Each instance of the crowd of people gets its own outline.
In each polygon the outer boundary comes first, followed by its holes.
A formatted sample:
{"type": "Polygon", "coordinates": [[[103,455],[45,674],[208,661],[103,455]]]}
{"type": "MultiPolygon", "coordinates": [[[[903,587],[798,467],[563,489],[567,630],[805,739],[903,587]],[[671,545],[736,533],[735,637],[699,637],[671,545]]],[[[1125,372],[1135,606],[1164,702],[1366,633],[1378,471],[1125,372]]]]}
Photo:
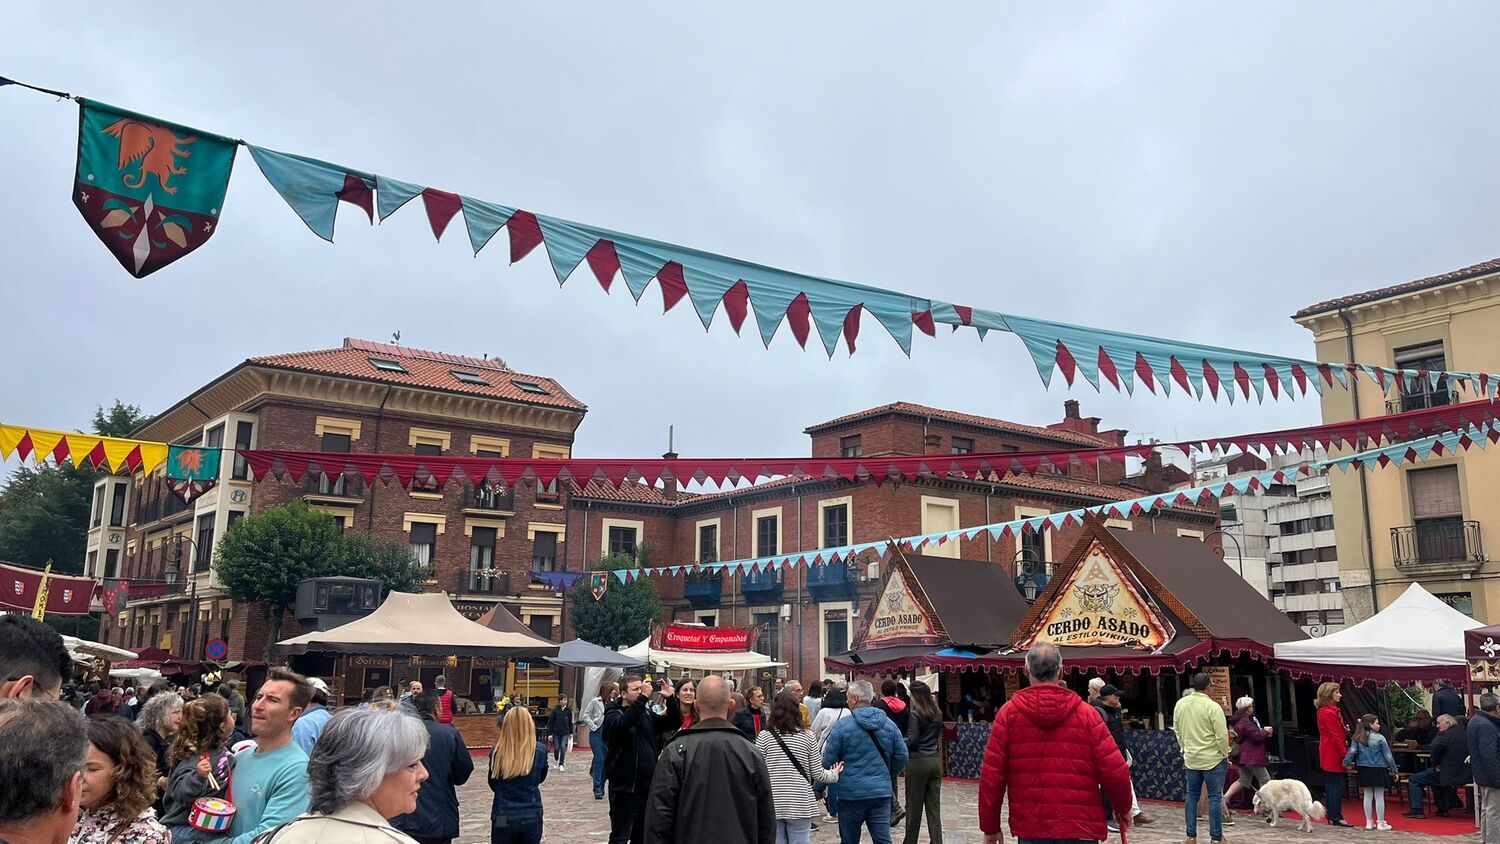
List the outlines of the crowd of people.
{"type": "MultiPolygon", "coordinates": [[[[458,788],[470,779],[476,764],[452,723],[455,703],[439,677],[430,692],[417,683],[333,711],[324,682],[272,667],[248,703],[231,682],[209,690],[160,684],[138,689],[65,686],[72,663],[58,633],[26,616],[0,615],[0,841],[16,844],[287,844],[389,841],[449,844],[460,835],[458,788]]],[[[685,842],[800,844],[821,824],[836,824],[840,842],[888,844],[904,820],[904,844],[914,844],[925,826],[930,841],[943,841],[941,810],[943,711],[926,683],[817,681],[738,691],[721,676],[681,682],[630,676],[603,685],[577,716],[563,697],[539,730],[527,706],[504,706],[488,767],[491,844],[539,844],[544,828],[541,786],[553,765],[564,771],[577,721],[589,727],[594,799],[607,800],[611,844],[685,842]]],[[[1084,698],[1066,687],[1058,648],[1039,642],[1025,654],[1026,685],[994,711],[979,782],[979,825],[987,843],[1000,843],[1002,806],[1010,798],[1009,831],[1021,840],[1098,841],[1149,821],[1134,794],[1119,689],[1098,678],[1084,698]]],[[[1473,717],[1453,713],[1450,688],[1388,741],[1379,717],[1367,714],[1347,728],[1337,684],[1319,687],[1317,704],[1327,821],[1341,827],[1343,782],[1352,769],[1363,795],[1367,828],[1385,830],[1385,789],[1400,769],[1391,745],[1424,742],[1432,764],[1410,774],[1411,817],[1423,817],[1428,790],[1440,815],[1457,803],[1452,788],[1475,782],[1486,842],[1500,826],[1500,696],[1484,694],[1473,717]]],[[[1232,718],[1208,693],[1210,677],[1199,673],[1176,705],[1172,717],[1185,768],[1184,832],[1194,844],[1202,814],[1214,844],[1224,841],[1228,799],[1270,783],[1266,742],[1275,732],[1256,717],[1253,698],[1238,699],[1232,718]],[[1231,756],[1240,779],[1225,789],[1231,756]]]]}

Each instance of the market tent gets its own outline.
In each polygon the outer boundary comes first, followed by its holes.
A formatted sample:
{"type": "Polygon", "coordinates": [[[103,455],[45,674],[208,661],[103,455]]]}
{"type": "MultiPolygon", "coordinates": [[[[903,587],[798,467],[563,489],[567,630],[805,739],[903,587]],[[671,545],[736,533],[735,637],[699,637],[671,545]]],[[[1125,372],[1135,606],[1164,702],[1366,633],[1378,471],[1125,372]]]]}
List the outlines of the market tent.
{"type": "Polygon", "coordinates": [[[580,639],[575,639],[560,645],[558,656],[546,658],[553,666],[581,668],[626,668],[644,665],[642,661],[626,655],[580,639]]]}
{"type": "Polygon", "coordinates": [[[1465,632],[1482,627],[1481,623],[1457,611],[1425,590],[1421,585],[1414,583],[1395,601],[1368,620],[1320,638],[1279,644],[1274,648],[1277,666],[1296,675],[1362,681],[1418,681],[1445,678],[1461,682],[1466,677],[1465,632]]]}
{"type": "Polygon", "coordinates": [[[138,657],[137,652],[131,651],[101,643],[82,639],[64,634],[62,638],[66,648],[70,653],[90,658],[99,657],[112,661],[133,660],[138,657]]]}
{"type": "Polygon", "coordinates": [[[649,636],[638,644],[620,651],[619,655],[632,659],[634,665],[647,664],[672,668],[707,671],[734,671],[783,666],[787,663],[776,661],[765,655],[755,651],[727,652],[722,653],[660,650],[649,647],[651,640],[649,636]]]}
{"type": "Polygon", "coordinates": [[[175,656],[169,651],[152,646],[143,648],[133,657],[115,664],[113,668],[120,669],[143,668],[159,669],[167,662],[176,660],[175,656]]]}
{"type": "Polygon", "coordinates": [[[499,631],[467,619],[456,610],[444,593],[418,594],[392,591],[377,610],[367,616],[329,630],[312,632],[277,643],[290,654],[313,652],[408,655],[540,657],[556,655],[558,646],[531,633],[499,631]]]}
{"type": "Polygon", "coordinates": [[[475,622],[493,630],[535,636],[534,632],[502,604],[496,603],[491,609],[478,618],[475,622]]]}

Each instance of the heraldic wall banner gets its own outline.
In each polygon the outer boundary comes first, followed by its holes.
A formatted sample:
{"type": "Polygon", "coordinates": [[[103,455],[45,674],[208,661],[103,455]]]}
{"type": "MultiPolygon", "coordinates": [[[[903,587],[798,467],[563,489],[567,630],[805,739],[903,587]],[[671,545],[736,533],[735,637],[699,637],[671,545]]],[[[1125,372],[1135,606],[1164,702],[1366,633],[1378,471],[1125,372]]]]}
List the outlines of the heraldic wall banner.
{"type": "Polygon", "coordinates": [[[238,144],[234,140],[171,124],[88,100],[81,100],[77,169],[73,201],[89,226],[128,272],[139,278],[167,265],[204,244],[217,229],[238,144]]]}

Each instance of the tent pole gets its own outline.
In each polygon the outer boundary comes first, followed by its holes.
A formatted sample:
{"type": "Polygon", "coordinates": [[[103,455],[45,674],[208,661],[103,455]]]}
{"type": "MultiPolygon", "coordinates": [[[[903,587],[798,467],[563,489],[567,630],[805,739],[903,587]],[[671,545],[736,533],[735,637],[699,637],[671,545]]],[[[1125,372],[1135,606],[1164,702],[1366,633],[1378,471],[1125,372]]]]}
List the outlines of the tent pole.
{"type": "Polygon", "coordinates": [[[1282,674],[1278,671],[1275,676],[1275,690],[1272,709],[1276,731],[1277,755],[1284,759],[1286,758],[1285,747],[1285,732],[1282,728],[1282,674]]]}

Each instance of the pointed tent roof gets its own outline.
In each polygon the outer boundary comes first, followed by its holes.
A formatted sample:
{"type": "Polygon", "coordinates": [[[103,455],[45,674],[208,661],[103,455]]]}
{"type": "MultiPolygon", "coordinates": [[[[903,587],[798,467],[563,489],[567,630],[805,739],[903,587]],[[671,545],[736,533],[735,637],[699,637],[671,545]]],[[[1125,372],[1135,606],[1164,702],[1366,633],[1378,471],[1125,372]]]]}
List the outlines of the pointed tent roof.
{"type": "MultiPolygon", "coordinates": [[[[1168,536],[1109,527],[1092,513],[1084,517],[1084,533],[1013,634],[1013,641],[1023,642],[1065,596],[1062,592],[1089,557],[1096,543],[1159,621],[1171,628],[1172,635],[1158,652],[1169,654],[1182,652],[1218,640],[1235,640],[1259,644],[1268,652],[1274,643],[1305,639],[1306,634],[1224,562],[1207,544],[1197,538],[1168,536]]],[[[1139,648],[1098,645],[1078,648],[1062,647],[1065,661],[1074,656],[1102,657],[1140,655],[1139,648]]]]}
{"type": "Polygon", "coordinates": [[[454,608],[445,593],[422,594],[391,592],[379,608],[369,615],[327,631],[313,632],[279,642],[279,646],[294,654],[320,651],[342,653],[477,656],[551,656],[556,654],[558,646],[533,634],[495,630],[467,619],[454,608]]]}
{"type": "Polygon", "coordinates": [[[1412,583],[1400,597],[1369,619],[1342,630],[1317,639],[1279,644],[1275,649],[1275,658],[1311,665],[1389,669],[1428,669],[1442,666],[1463,668],[1466,664],[1464,649],[1465,632],[1483,627],[1482,623],[1454,609],[1425,590],[1420,584],[1412,583]]]}
{"type": "Polygon", "coordinates": [[[1003,567],[994,562],[898,553],[877,600],[867,613],[855,642],[857,651],[915,645],[927,648],[955,646],[994,647],[1006,644],[1017,620],[1026,613],[1027,605],[1003,567]],[[906,631],[893,634],[876,629],[881,622],[902,614],[919,616],[904,626],[906,631]]]}
{"type": "Polygon", "coordinates": [[[501,603],[497,603],[475,621],[477,623],[496,631],[515,633],[525,635],[535,635],[533,631],[514,614],[501,603]]]}

